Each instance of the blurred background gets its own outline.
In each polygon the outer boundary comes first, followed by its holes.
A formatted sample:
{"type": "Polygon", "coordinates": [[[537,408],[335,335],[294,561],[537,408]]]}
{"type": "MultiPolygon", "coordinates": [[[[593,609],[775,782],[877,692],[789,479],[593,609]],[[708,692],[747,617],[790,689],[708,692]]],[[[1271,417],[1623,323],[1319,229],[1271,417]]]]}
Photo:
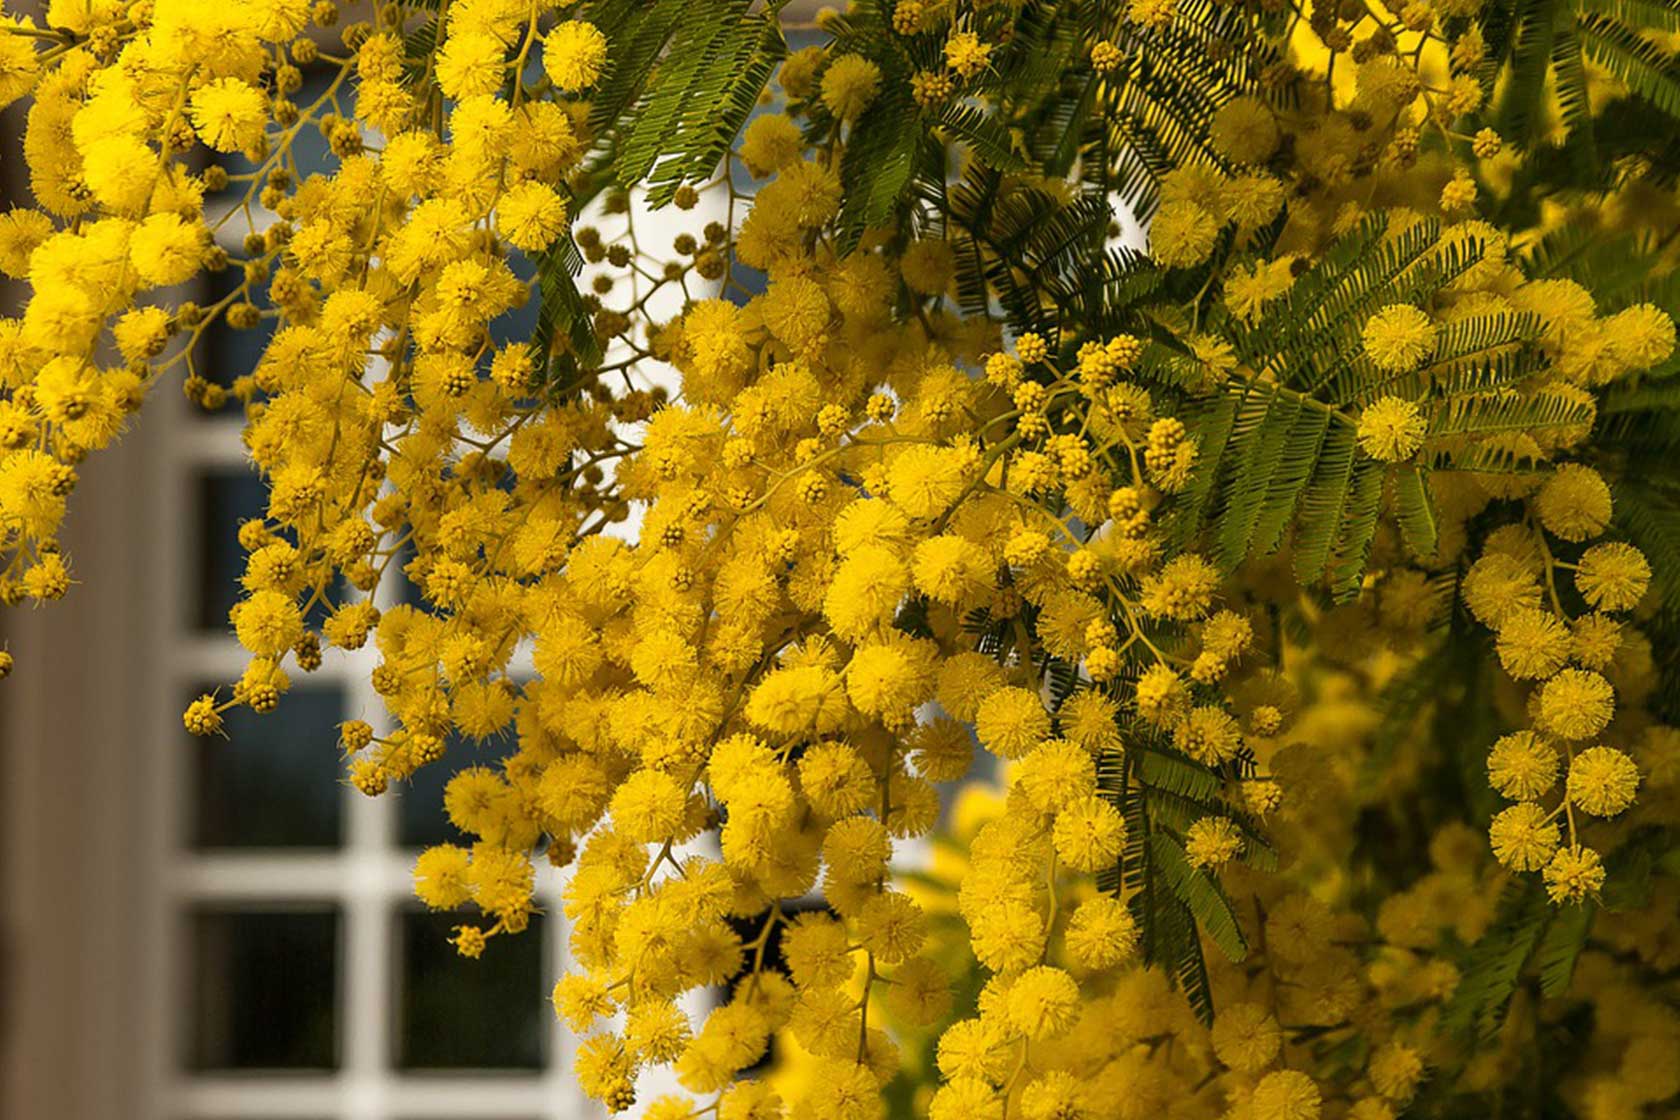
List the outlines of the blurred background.
{"type": "MultiPolygon", "coordinates": [[[[191,408],[174,380],[158,386],[121,444],[85,462],[62,543],[77,582],[68,598],[41,611],[22,607],[0,616],[0,642],[18,661],[0,694],[0,1113],[19,1120],[570,1120],[599,1114],[568,1083],[570,1040],[549,1007],[548,992],[565,964],[557,876],[541,883],[542,914],[522,937],[497,938],[481,961],[460,960],[445,940],[455,917],[428,914],[410,898],[410,867],[420,847],[457,837],[441,811],[442,786],[456,769],[490,760],[497,748],[455,744],[409,786],[369,800],[344,783],[335,744],[339,721],[383,715],[366,679],[371,652],[335,657],[296,683],[273,716],[231,713],[227,738],[194,739],[183,731],[179,712],[192,697],[237,678],[245,660],[226,624],[243,564],[236,527],[265,508],[264,483],[245,465],[237,404],[213,415],[191,408]]],[[[223,384],[250,368],[271,326],[247,332],[210,331],[202,343],[198,371],[223,384]]],[[[31,204],[20,147],[26,105],[0,113],[0,208],[31,204]]],[[[655,247],[719,214],[637,216],[644,247],[655,247]]],[[[788,10],[790,49],[821,41],[809,24],[817,5],[796,1],[788,10]]],[[[0,279],[0,315],[18,315],[28,287],[0,279]]],[[[331,169],[320,141],[298,156],[305,171],[331,169]]],[[[207,303],[222,294],[213,281],[184,296],[207,303]]],[[[229,222],[227,247],[237,252],[244,225],[229,222]]],[[[505,332],[516,336],[531,324],[511,315],[505,332]]],[[[381,598],[401,599],[404,588],[381,588],[381,598]]]]}

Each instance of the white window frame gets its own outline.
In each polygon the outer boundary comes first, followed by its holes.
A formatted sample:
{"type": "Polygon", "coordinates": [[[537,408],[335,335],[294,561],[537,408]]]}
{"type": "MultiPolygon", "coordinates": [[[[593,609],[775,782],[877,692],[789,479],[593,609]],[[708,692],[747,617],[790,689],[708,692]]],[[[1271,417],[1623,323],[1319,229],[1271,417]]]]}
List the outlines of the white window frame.
{"type": "MultiPolygon", "coordinates": [[[[403,1071],[395,1069],[401,910],[412,903],[411,851],[398,846],[395,797],[367,798],[345,784],[341,844],[337,850],[193,851],[186,836],[193,756],[179,713],[186,691],[204,682],[237,680],[246,659],[230,634],[196,628],[201,479],[211,472],[248,469],[238,415],[196,416],[173,375],[155,386],[140,417],[119,443],[84,463],[62,542],[77,583],[68,599],[44,610],[0,609],[0,648],[11,647],[20,664],[0,689],[0,1115],[113,1120],[580,1120],[606,1114],[579,1092],[570,1071],[577,1040],[546,1008],[546,994],[567,960],[561,872],[539,864],[536,901],[546,915],[542,959],[546,1066],[534,1071],[403,1071]],[[217,1073],[187,1069],[189,923],[195,907],[300,903],[335,907],[340,915],[334,1026],[340,1066],[335,1072],[217,1073]]],[[[293,676],[341,688],[347,718],[364,718],[383,731],[383,705],[367,681],[377,655],[371,647],[352,653],[329,650],[319,671],[293,676]]],[[[659,1093],[680,1090],[667,1069],[638,1078],[638,1111],[659,1093]]],[[[793,0],[782,15],[787,30],[810,27],[819,0],[793,0]]],[[[655,245],[661,220],[638,209],[637,225],[655,245]]],[[[697,1024],[709,999],[696,992],[682,1002],[697,1024]]],[[[22,197],[16,168],[6,167],[1,192],[22,197]]],[[[0,281],[0,308],[14,307],[19,288],[0,281]]],[[[673,229],[692,227],[697,215],[665,212],[673,229]]],[[[299,742],[295,749],[331,752],[333,743],[299,742]]],[[[286,720],[285,700],[268,719],[286,720]]]]}
{"type": "MultiPolygon", "coordinates": [[[[412,853],[397,844],[396,796],[366,797],[344,783],[341,847],[332,851],[192,851],[185,839],[192,756],[176,710],[188,691],[205,680],[235,681],[247,658],[229,633],[197,631],[195,593],[203,510],[196,508],[202,478],[209,473],[248,469],[239,416],[194,417],[178,392],[147,403],[145,424],[163,430],[162,453],[153,459],[148,486],[152,504],[151,570],[167,574],[148,603],[155,656],[147,659],[147,785],[141,798],[151,811],[145,834],[150,903],[145,919],[150,960],[141,1004],[150,1018],[143,1039],[156,1120],[317,1117],[339,1120],[412,1120],[463,1116],[571,1120],[593,1114],[567,1075],[574,1040],[553,1015],[544,1013],[546,1065],[542,1071],[404,1072],[394,1068],[400,973],[398,924],[401,907],[412,904],[412,853]],[[300,903],[331,905],[339,912],[336,1018],[337,1072],[260,1074],[196,1072],[183,1067],[189,975],[182,969],[189,946],[187,923],[196,907],[300,903]]],[[[367,679],[379,656],[371,643],[358,652],[327,650],[323,665],[306,679],[341,689],[347,718],[365,718],[381,732],[385,709],[367,679]]],[[[542,924],[544,994],[562,970],[566,938],[557,872],[539,868],[537,901],[548,917],[542,924]]],[[[295,749],[333,752],[333,742],[298,742],[295,749]]],[[[283,703],[268,719],[285,720],[283,703]]]]}

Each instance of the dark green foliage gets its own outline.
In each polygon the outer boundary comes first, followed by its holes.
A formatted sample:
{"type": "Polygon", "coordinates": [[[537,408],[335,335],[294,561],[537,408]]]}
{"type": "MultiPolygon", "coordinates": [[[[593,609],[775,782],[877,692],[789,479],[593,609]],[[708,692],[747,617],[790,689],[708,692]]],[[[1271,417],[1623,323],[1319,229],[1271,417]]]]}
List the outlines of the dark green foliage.
{"type": "Polygon", "coordinates": [[[1535,957],[1542,993],[1548,996],[1561,996],[1567,990],[1574,973],[1575,964],[1587,942],[1598,907],[1589,900],[1560,908],[1549,923],[1535,957]]]}
{"type": "Polygon", "coordinates": [[[1231,765],[1229,774],[1207,767],[1176,750],[1149,728],[1136,724],[1125,729],[1127,750],[1102,756],[1098,770],[1099,789],[1118,806],[1128,825],[1126,844],[1118,866],[1097,876],[1103,890],[1129,892],[1129,905],[1137,922],[1144,961],[1162,966],[1177,982],[1199,1016],[1210,1022],[1213,1008],[1200,938],[1205,934],[1230,960],[1241,961],[1249,948],[1237,910],[1214,874],[1189,864],[1182,839],[1192,823],[1205,816],[1221,816],[1234,822],[1245,838],[1244,862],[1270,870],[1276,861],[1258,823],[1225,797],[1228,782],[1239,777],[1240,762],[1231,765]]]}
{"type": "Polygon", "coordinates": [[[1559,998],[1567,992],[1580,954],[1587,947],[1599,912],[1642,908],[1650,904],[1656,874],[1673,874],[1680,867],[1670,866],[1680,848],[1670,830],[1660,827],[1642,828],[1606,858],[1606,881],[1598,899],[1575,904],[1550,904],[1540,883],[1531,878],[1511,884],[1506,890],[1493,925],[1464,955],[1460,982],[1444,1013],[1444,1026],[1453,1031],[1486,1038],[1499,1029],[1515,992],[1531,974],[1538,994],[1559,998]]]}
{"type": "Polygon", "coordinates": [[[1190,909],[1202,931],[1234,962],[1246,958],[1248,948],[1232,903],[1215,878],[1190,863],[1181,842],[1166,834],[1158,832],[1151,836],[1152,855],[1161,875],[1180,902],[1190,909]]]}
{"type": "Polygon", "coordinates": [[[1511,999],[1520,982],[1523,970],[1543,937],[1554,913],[1539,882],[1527,877],[1510,885],[1502,898],[1494,925],[1470,950],[1463,965],[1463,975],[1443,1014],[1443,1024],[1451,1031],[1488,1038],[1502,1025],[1511,999]]]}
{"type": "Polygon", "coordinates": [[[532,343],[537,356],[537,368],[545,378],[552,373],[555,359],[561,353],[569,354],[575,364],[590,365],[600,361],[600,350],[590,318],[574,280],[583,263],[570,239],[563,238],[557,245],[537,257],[540,306],[532,343]]]}
{"type": "Polygon", "coordinates": [[[682,25],[688,33],[677,50],[666,52],[655,64],[627,123],[620,122],[621,137],[615,171],[621,185],[647,181],[650,203],[663,206],[681,184],[708,179],[724,157],[786,50],[778,19],[780,4],[754,14],[743,0],[714,0],[683,6],[682,25]]]}
{"type": "MultiPolygon", "coordinates": [[[[590,0],[576,14],[601,29],[610,44],[605,72],[590,93],[590,121],[597,142],[586,163],[587,173],[573,185],[571,201],[574,213],[608,186],[645,185],[652,205],[665,205],[683,183],[701,183],[714,175],[787,50],[780,24],[781,1],[757,8],[746,0],[658,0],[633,5],[612,0],[590,0]]],[[[569,239],[537,258],[540,306],[533,343],[545,372],[560,358],[575,368],[597,365],[602,357],[591,319],[574,279],[582,264],[569,239]]],[[[404,37],[409,82],[425,76],[437,43],[439,14],[428,17],[404,37]]]]}
{"type": "Polygon", "coordinates": [[[839,225],[845,248],[853,248],[865,229],[885,221],[893,213],[914,172],[927,125],[902,86],[890,90],[865,112],[855,127],[852,142],[846,147],[841,164],[841,178],[845,201],[839,225]]]}
{"type": "Polygon", "coordinates": [[[1436,550],[1439,539],[1438,517],[1424,472],[1416,466],[1405,466],[1395,470],[1394,481],[1398,522],[1407,544],[1414,554],[1422,556],[1432,555],[1436,550]]]}
{"type": "MultiPolygon", "coordinates": [[[[1482,117],[1509,143],[1538,156],[1522,173],[1524,187],[1608,188],[1616,161],[1635,153],[1654,158],[1659,180],[1680,170],[1680,151],[1674,143],[1680,118],[1680,63],[1643,36],[1646,30],[1673,31],[1680,27],[1680,7],[1667,0],[1494,0],[1482,12],[1481,23],[1488,50],[1476,73],[1486,94],[1497,94],[1482,117]],[[1593,111],[1589,97],[1588,65],[1627,87],[1627,94],[1619,103],[1593,111]],[[1553,89],[1567,136],[1560,144],[1545,135],[1545,92],[1553,89]]],[[[1511,202],[1521,208],[1531,201],[1526,190],[1514,192],[1511,202]]]]}

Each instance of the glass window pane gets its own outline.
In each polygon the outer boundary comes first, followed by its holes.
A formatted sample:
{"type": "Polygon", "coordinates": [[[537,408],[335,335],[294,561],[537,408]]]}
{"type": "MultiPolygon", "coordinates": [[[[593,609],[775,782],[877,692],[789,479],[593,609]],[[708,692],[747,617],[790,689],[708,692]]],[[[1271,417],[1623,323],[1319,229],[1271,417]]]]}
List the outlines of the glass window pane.
{"type": "Polygon", "coordinates": [[[398,920],[400,944],[399,1013],[394,1064],[405,1070],[466,1069],[537,1069],[544,1065],[546,1016],[554,1014],[547,1005],[543,971],[543,918],[536,915],[524,933],[494,937],[480,960],[459,957],[448,939],[463,915],[404,910],[398,920]]]}
{"type": "MultiPolygon", "coordinates": [[[[282,697],[278,711],[261,716],[242,706],[224,713],[226,736],[191,737],[196,758],[190,843],[195,848],[337,847],[342,841],[342,773],[337,743],[337,725],[344,717],[345,702],[341,689],[300,685],[282,697]]],[[[213,686],[204,685],[192,695],[209,692],[213,686]]]]}
{"type": "MultiPolygon", "coordinates": [[[[318,129],[304,128],[294,137],[290,147],[291,161],[301,177],[335,171],[339,161],[330,152],[328,144],[318,129]]],[[[325,94],[338,68],[326,60],[302,67],[303,85],[289,97],[300,106],[312,105],[325,94]]],[[[219,155],[215,160],[232,175],[249,175],[257,167],[241,153],[219,155]]],[[[343,116],[352,115],[354,107],[354,90],[347,84],[338,90],[332,102],[323,108],[331,108],[343,116]]],[[[211,200],[226,205],[236,204],[245,196],[249,183],[235,180],[222,192],[211,196],[211,200]]]]}
{"type": "MultiPolygon", "coordinates": [[[[232,635],[229,611],[243,596],[240,580],[245,570],[246,554],[238,539],[239,526],[246,521],[264,517],[268,505],[267,484],[252,470],[217,470],[205,473],[198,479],[198,569],[191,587],[195,597],[194,622],[200,630],[232,635]]],[[[329,602],[316,601],[304,617],[309,626],[319,627],[330,611],[329,602]]],[[[348,585],[340,578],[328,590],[327,600],[335,604],[349,597],[348,585]]],[[[288,534],[282,537],[295,544],[295,539],[288,534]]]]}
{"type": "Polygon", "coordinates": [[[197,596],[196,625],[202,629],[228,633],[230,626],[228,612],[241,596],[240,578],[244,570],[245,554],[237,539],[238,528],[244,521],[262,517],[267,505],[266,487],[260,477],[252,471],[206,473],[199,481],[199,568],[192,586],[197,596]]]}
{"type": "Polygon", "coordinates": [[[337,1017],[339,914],[333,907],[250,910],[199,909],[190,914],[189,973],[192,984],[186,1063],[197,1070],[252,1070],[331,1069],[338,1066],[337,1017]]]}
{"type": "MultiPolygon", "coordinates": [[[[228,325],[224,317],[219,317],[205,328],[193,354],[193,373],[226,389],[232,389],[234,376],[252,371],[276,330],[277,319],[263,318],[252,328],[236,330],[228,325]]],[[[205,274],[199,302],[208,307],[245,288],[243,300],[269,307],[268,282],[263,281],[247,286],[241,265],[235,262],[219,272],[205,274]]],[[[195,417],[238,416],[241,411],[240,402],[229,393],[220,409],[210,410],[195,405],[188,414],[195,417]]],[[[245,228],[241,221],[227,228],[245,228]]],[[[244,256],[240,248],[234,255],[244,256]]]]}
{"type": "Polygon", "coordinates": [[[448,781],[459,771],[475,766],[495,767],[497,763],[517,750],[517,744],[511,736],[480,744],[451,734],[446,741],[444,754],[441,759],[421,767],[404,783],[394,786],[398,799],[398,843],[404,847],[417,848],[448,842],[462,842],[463,834],[450,822],[444,808],[444,794],[448,781]]]}
{"type": "MultiPolygon", "coordinates": [[[[536,332],[542,301],[534,296],[523,305],[504,313],[489,324],[489,331],[493,344],[498,347],[517,341],[528,341],[536,332]]],[[[508,265],[515,275],[523,280],[530,281],[535,279],[538,265],[523,253],[511,248],[508,253],[508,265]]],[[[486,369],[481,365],[481,373],[486,369]]]]}

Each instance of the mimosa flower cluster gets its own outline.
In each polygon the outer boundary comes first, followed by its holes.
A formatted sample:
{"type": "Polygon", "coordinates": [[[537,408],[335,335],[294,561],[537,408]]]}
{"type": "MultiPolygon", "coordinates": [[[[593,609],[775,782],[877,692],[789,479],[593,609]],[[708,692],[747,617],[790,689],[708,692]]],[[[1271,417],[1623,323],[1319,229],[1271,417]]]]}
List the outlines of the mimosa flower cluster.
{"type": "MultiPolygon", "coordinates": [[[[1496,73],[1477,0],[1313,6],[1138,0],[1104,15],[1039,3],[866,3],[821,17],[827,44],[765,55],[763,105],[689,182],[669,177],[710,139],[672,83],[715,63],[721,92],[751,66],[647,35],[659,5],[502,0],[380,5],[370,22],[344,23],[333,0],[52,2],[41,20],[0,24],[0,100],[31,99],[23,141],[34,203],[0,217],[0,268],[29,287],[18,315],[0,320],[0,593],[9,604],[66,595],[74,570],[56,542],[84,457],[109,446],[152,391],[181,391],[207,410],[237,404],[268,507],[240,529],[242,595],[227,622],[250,659],[243,675],[186,708],[186,730],[214,736],[233,706],[283,718],[293,676],[371,646],[382,717],[341,726],[346,780],[371,797],[468,753],[439,807],[461,835],[418,856],[414,892],[431,909],[461,912],[452,943],[471,958],[527,928],[544,868],[560,869],[571,962],[552,999],[579,1042],[570,1074],[605,1107],[662,1120],[873,1120],[895,1099],[936,1120],[1211,1117],[1293,1120],[1437,1115],[1517,1083],[1548,1022],[1518,973],[1612,896],[1595,936],[1538,957],[1600,1022],[1559,1092],[1582,1117],[1673,1107],[1680,1056],[1672,890],[1680,741],[1654,708],[1660,638],[1641,633],[1663,573],[1620,522],[1607,415],[1674,372],[1675,324],[1653,299],[1592,291],[1535,247],[1570,216],[1502,204],[1529,171],[1482,118],[1496,73]],[[1421,727],[1452,690],[1407,684],[1455,662],[1503,670],[1502,694],[1473,695],[1469,777],[1457,726],[1421,727]],[[629,191],[644,177],[694,226],[665,247],[637,239],[629,191]],[[269,330],[252,369],[205,368],[207,330],[269,330]],[[1193,60],[1212,88],[1164,92],[1161,60],[1193,60]],[[1077,86],[1087,124],[1036,114],[1057,85],[1077,86]],[[1645,898],[1608,876],[1617,849],[1642,852],[1645,898]],[[1122,195],[1148,219],[1144,252],[1117,243],[1122,195]],[[1536,933],[1511,966],[1496,951],[1517,913],[1536,933]],[[649,1098],[637,1081],[658,1068],[682,1090],[649,1098]],[[540,327],[511,337],[505,326],[534,300],[540,327]],[[303,141],[326,145],[327,169],[305,171],[303,141]],[[203,273],[227,295],[190,298],[203,273]]],[[[1634,233],[1679,229],[1675,203],[1629,164],[1603,207],[1634,233]]]]}

